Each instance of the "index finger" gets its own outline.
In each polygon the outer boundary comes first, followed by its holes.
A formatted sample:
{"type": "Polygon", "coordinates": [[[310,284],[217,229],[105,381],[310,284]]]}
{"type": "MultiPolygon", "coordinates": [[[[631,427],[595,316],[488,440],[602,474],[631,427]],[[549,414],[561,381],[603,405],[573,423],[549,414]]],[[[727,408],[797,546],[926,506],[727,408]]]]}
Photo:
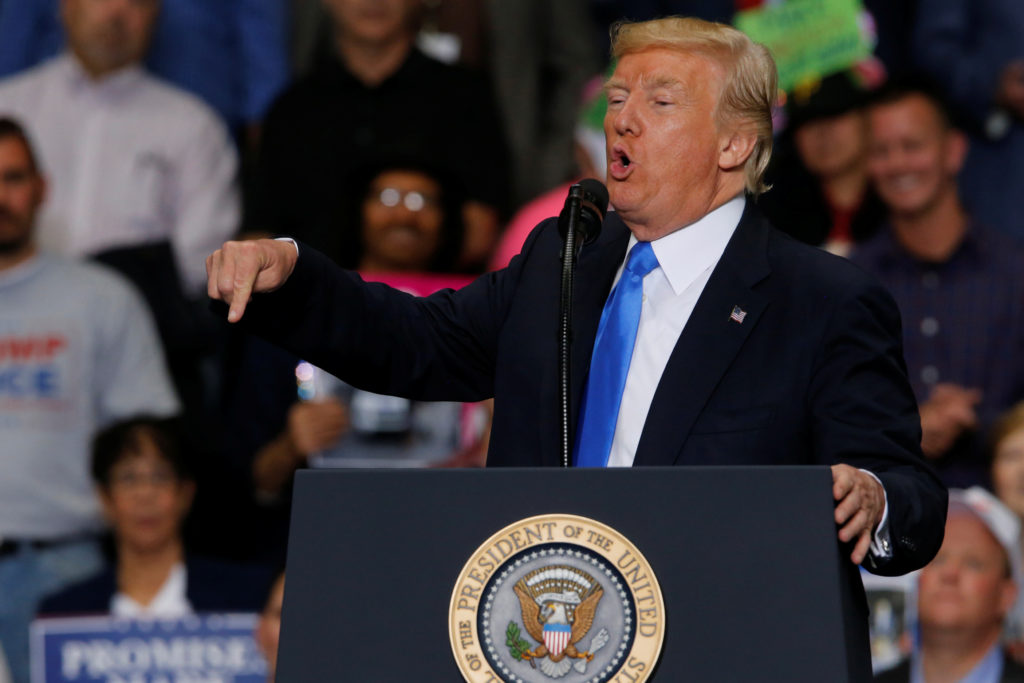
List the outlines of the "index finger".
{"type": "Polygon", "coordinates": [[[839,465],[832,465],[833,485],[833,495],[836,500],[840,500],[846,496],[854,487],[855,482],[852,470],[849,466],[839,465]]]}
{"type": "Polygon", "coordinates": [[[228,315],[228,322],[234,323],[241,319],[251,295],[257,273],[255,272],[250,273],[243,269],[237,269],[233,282],[232,298],[228,315]]]}

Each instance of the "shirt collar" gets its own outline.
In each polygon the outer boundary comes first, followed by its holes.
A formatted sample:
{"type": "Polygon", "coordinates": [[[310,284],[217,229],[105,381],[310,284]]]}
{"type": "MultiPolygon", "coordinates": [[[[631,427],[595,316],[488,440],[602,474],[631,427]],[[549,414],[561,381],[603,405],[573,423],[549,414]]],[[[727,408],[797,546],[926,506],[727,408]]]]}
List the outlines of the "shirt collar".
{"type": "Polygon", "coordinates": [[[389,87],[396,83],[407,81],[414,82],[421,77],[424,67],[432,60],[414,45],[398,69],[383,79],[379,84],[368,86],[351,73],[345,63],[336,50],[331,50],[321,63],[319,75],[323,78],[334,83],[357,87],[369,91],[373,91],[389,87]]]}
{"type": "MultiPolygon", "coordinates": [[[[697,221],[652,242],[652,247],[659,264],[675,294],[680,295],[703,272],[719,260],[741,219],[746,203],[745,197],[741,194],[712,211],[697,221]]],[[[638,242],[635,236],[630,236],[627,252],[638,242]]]]}
{"type": "MultiPolygon", "coordinates": [[[[985,656],[958,683],[998,683],[1002,676],[1003,664],[1003,655],[1001,645],[997,642],[990,647],[985,656]]],[[[910,683],[926,683],[924,678],[922,658],[919,651],[915,651],[912,657],[910,683]]]]}
{"type": "Polygon", "coordinates": [[[36,253],[26,260],[6,270],[0,272],[0,288],[4,288],[14,286],[23,282],[31,278],[43,267],[45,260],[37,249],[36,253]]]}
{"type": "Polygon", "coordinates": [[[884,237],[884,249],[879,253],[880,265],[884,267],[893,268],[898,267],[909,262],[922,266],[940,267],[961,259],[971,259],[976,263],[982,263],[990,249],[987,231],[974,220],[969,219],[963,237],[948,259],[941,263],[922,261],[914,257],[899,243],[892,225],[887,223],[882,233],[884,237]]]}
{"type": "Polygon", "coordinates": [[[70,86],[95,92],[101,95],[108,95],[115,96],[130,90],[144,77],[144,70],[141,64],[132,64],[107,75],[97,81],[90,77],[73,53],[65,52],[59,59],[61,68],[65,75],[70,86]]]}

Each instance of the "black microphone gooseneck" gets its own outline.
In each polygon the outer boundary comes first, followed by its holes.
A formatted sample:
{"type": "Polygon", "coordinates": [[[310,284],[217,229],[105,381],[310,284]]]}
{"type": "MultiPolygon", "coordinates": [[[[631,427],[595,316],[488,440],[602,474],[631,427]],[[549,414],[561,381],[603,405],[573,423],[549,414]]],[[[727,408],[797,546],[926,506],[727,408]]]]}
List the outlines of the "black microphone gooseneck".
{"type": "Polygon", "coordinates": [[[572,432],[570,421],[572,315],[573,284],[576,258],[582,246],[595,240],[599,233],[608,202],[608,193],[603,184],[595,179],[585,179],[571,186],[564,208],[559,217],[559,227],[563,240],[562,267],[559,318],[559,384],[561,428],[561,466],[570,467],[572,444],[570,438],[572,432]]]}

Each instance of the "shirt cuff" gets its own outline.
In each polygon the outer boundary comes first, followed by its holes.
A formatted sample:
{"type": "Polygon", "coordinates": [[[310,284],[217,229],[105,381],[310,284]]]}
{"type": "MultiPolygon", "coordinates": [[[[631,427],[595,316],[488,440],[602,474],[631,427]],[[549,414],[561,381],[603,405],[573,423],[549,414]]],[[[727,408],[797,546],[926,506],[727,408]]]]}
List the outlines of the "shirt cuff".
{"type": "Polygon", "coordinates": [[[291,243],[295,247],[297,256],[299,252],[297,241],[292,238],[288,237],[279,237],[277,238],[273,238],[277,241],[283,241],[291,243]]]}
{"type": "Polygon", "coordinates": [[[868,559],[872,566],[877,566],[892,558],[893,554],[888,522],[888,506],[887,495],[880,479],[873,473],[867,470],[861,469],[860,471],[864,472],[876,480],[882,486],[884,504],[883,515],[874,532],[869,550],[868,559]]]}

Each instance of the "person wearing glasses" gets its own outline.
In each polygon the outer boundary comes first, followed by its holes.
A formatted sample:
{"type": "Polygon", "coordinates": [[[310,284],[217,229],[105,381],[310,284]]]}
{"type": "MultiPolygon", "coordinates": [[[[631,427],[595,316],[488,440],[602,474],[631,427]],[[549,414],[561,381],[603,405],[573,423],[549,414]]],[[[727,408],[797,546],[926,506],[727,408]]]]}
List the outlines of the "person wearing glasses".
{"type": "MultiPolygon", "coordinates": [[[[288,525],[291,483],[296,470],[310,466],[396,465],[400,463],[481,464],[482,452],[476,430],[463,431],[463,404],[456,402],[430,403],[397,399],[359,391],[315,369],[299,357],[253,336],[241,340],[237,370],[228,400],[227,431],[232,434],[227,454],[240,480],[248,480],[255,511],[251,519],[252,539],[243,542],[269,564],[283,564],[288,525]]],[[[353,199],[338,210],[328,255],[339,265],[358,271],[366,280],[388,280],[396,275],[404,284],[417,280],[451,286],[468,281],[468,277],[450,274],[456,269],[464,234],[461,208],[463,197],[458,180],[429,163],[411,157],[392,157],[362,167],[348,193],[353,199]]],[[[303,242],[299,248],[312,249],[303,242]]]]}
{"type": "Polygon", "coordinates": [[[182,451],[177,421],[142,416],[116,423],[98,434],[94,442],[91,470],[102,507],[112,533],[114,561],[101,571],[44,599],[38,611],[41,616],[72,615],[108,615],[136,619],[177,618],[204,612],[259,612],[273,577],[261,568],[230,564],[188,554],[182,535],[182,525],[194,499],[195,485],[182,451]]]}

